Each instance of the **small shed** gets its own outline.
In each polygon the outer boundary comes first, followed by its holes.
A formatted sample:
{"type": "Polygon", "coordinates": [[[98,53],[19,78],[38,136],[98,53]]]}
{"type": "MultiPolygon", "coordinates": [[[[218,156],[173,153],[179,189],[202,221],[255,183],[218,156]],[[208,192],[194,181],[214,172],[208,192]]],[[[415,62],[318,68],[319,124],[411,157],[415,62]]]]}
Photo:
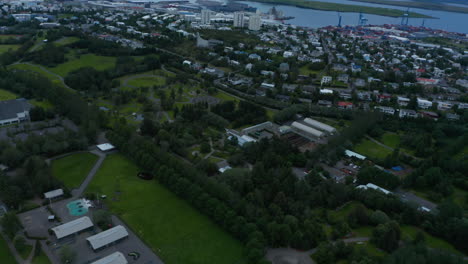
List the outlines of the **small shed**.
{"type": "Polygon", "coordinates": [[[45,199],[50,199],[48,200],[54,199],[63,195],[64,195],[64,193],[63,189],[55,189],[57,190],[53,190],[45,193],[44,194],[45,199]]]}
{"type": "Polygon", "coordinates": [[[101,144],[97,145],[97,147],[100,151],[105,152],[110,151],[115,149],[115,146],[111,145],[113,144],[108,143],[103,143],[105,144],[101,144]]]}

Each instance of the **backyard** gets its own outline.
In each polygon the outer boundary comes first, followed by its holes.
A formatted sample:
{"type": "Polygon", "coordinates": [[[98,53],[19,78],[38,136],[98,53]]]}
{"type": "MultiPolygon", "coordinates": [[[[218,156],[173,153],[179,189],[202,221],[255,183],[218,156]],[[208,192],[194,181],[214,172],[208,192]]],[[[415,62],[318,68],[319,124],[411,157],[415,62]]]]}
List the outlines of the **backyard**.
{"type": "Polygon", "coordinates": [[[65,186],[69,189],[78,188],[86,177],[88,173],[92,168],[96,162],[98,158],[96,155],[86,152],[74,154],[52,161],[52,170],[53,176],[63,182],[65,186]]]}
{"type": "Polygon", "coordinates": [[[216,225],[208,218],[201,214],[187,203],[173,194],[155,181],[151,182],[143,181],[137,177],[138,167],[123,156],[118,154],[114,154],[107,157],[102,166],[91,183],[87,191],[108,195],[107,204],[112,212],[115,213],[131,227],[152,249],[158,255],[168,264],[182,263],[187,264],[196,264],[215,263],[220,264],[245,263],[244,250],[242,244],[233,238],[216,225]]]}

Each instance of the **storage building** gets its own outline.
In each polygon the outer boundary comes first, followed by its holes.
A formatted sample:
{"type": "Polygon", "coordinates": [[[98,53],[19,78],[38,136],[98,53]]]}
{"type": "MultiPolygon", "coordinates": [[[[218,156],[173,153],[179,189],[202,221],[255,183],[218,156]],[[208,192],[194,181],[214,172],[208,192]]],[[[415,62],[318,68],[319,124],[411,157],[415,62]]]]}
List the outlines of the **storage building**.
{"type": "Polygon", "coordinates": [[[128,262],[125,257],[122,253],[117,251],[107,256],[96,261],[91,263],[92,264],[127,264],[128,262]]]}
{"type": "Polygon", "coordinates": [[[296,129],[296,131],[305,133],[305,134],[314,136],[315,137],[320,138],[324,136],[324,133],[318,130],[306,125],[302,124],[298,122],[293,122],[291,126],[292,126],[293,129],[296,129]]]}
{"type": "Polygon", "coordinates": [[[91,221],[89,217],[85,216],[66,223],[51,229],[54,233],[58,240],[69,236],[74,235],[79,233],[90,229],[93,227],[93,223],[91,221]]]}
{"type": "Polygon", "coordinates": [[[318,121],[310,118],[305,118],[304,121],[306,124],[312,127],[326,132],[332,134],[336,132],[336,130],[335,128],[331,126],[318,121]]]}
{"type": "Polygon", "coordinates": [[[93,236],[87,238],[88,243],[90,244],[93,250],[98,250],[110,244],[115,243],[122,240],[127,237],[128,237],[128,233],[124,226],[119,225],[105,231],[99,233],[93,236]]]}

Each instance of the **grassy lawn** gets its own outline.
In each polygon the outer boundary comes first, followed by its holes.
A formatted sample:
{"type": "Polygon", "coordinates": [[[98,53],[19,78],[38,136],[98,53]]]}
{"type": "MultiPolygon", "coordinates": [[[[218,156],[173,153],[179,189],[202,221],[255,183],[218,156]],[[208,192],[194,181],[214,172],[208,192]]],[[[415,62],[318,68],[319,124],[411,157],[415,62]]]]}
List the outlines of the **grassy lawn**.
{"type": "Polygon", "coordinates": [[[454,192],[453,192],[450,197],[453,201],[465,210],[465,211],[468,210],[468,192],[459,188],[454,187],[454,192]]]}
{"type": "Polygon", "coordinates": [[[356,208],[356,206],[360,204],[359,202],[353,201],[346,204],[346,205],[342,207],[338,210],[333,210],[329,211],[329,218],[330,218],[332,222],[336,222],[340,220],[347,221],[347,218],[350,213],[356,208]]]}
{"type": "Polygon", "coordinates": [[[11,92],[6,90],[0,89],[0,101],[3,101],[15,99],[17,98],[16,94],[15,94],[11,92]]]}
{"type": "Polygon", "coordinates": [[[12,51],[14,51],[20,47],[20,45],[13,45],[7,44],[3,44],[1,45],[0,46],[0,54],[2,54],[11,50],[12,51]]]}
{"type": "Polygon", "coordinates": [[[423,233],[424,235],[426,244],[428,247],[441,249],[457,254],[462,255],[460,252],[455,249],[452,245],[445,241],[441,239],[434,237],[433,236],[418,228],[413,226],[409,226],[405,225],[406,226],[401,226],[402,236],[402,238],[406,238],[413,239],[415,238],[418,231],[423,233]]]}
{"type": "Polygon", "coordinates": [[[115,66],[116,59],[115,57],[101,56],[90,54],[80,55],[80,58],[74,58],[64,63],[48,69],[64,78],[68,73],[69,73],[80,68],[85,67],[92,67],[98,70],[104,70],[109,69],[115,66]]]}
{"type": "Polygon", "coordinates": [[[38,66],[34,65],[26,64],[15,64],[8,67],[11,68],[26,71],[30,71],[38,73],[49,79],[55,84],[60,85],[58,86],[64,87],[63,83],[60,81],[58,77],[52,74],[45,71],[38,66]]]}
{"type": "Polygon", "coordinates": [[[26,244],[22,250],[18,250],[18,247],[17,250],[18,254],[20,255],[23,260],[27,259],[30,254],[32,249],[33,249],[33,246],[31,245],[26,244]]]}
{"type": "Polygon", "coordinates": [[[32,260],[32,264],[51,264],[51,263],[48,257],[41,251],[41,252],[38,256],[34,256],[34,258],[32,260]]]}
{"type": "Polygon", "coordinates": [[[96,155],[86,152],[74,154],[52,161],[52,172],[55,177],[64,183],[67,188],[71,189],[78,188],[98,159],[96,155]]]}
{"type": "Polygon", "coordinates": [[[0,40],[3,40],[15,38],[19,38],[23,36],[24,35],[14,35],[8,34],[10,35],[0,35],[0,40]]]}
{"type": "Polygon", "coordinates": [[[351,231],[355,234],[355,237],[370,237],[372,236],[372,232],[373,228],[372,226],[363,226],[356,228],[351,231]]]}
{"type": "Polygon", "coordinates": [[[299,69],[299,74],[302,75],[309,76],[311,74],[319,74],[320,71],[317,71],[309,69],[308,65],[305,65],[300,68],[299,69]]]}
{"type": "Polygon", "coordinates": [[[355,244],[355,249],[358,250],[361,248],[365,250],[369,255],[377,257],[382,257],[386,255],[386,252],[377,248],[376,246],[369,242],[362,242],[358,243],[353,243],[354,246],[355,244]]]}
{"type": "Polygon", "coordinates": [[[465,146],[461,151],[454,156],[454,158],[458,159],[462,159],[467,156],[468,156],[468,146],[465,146]]]}
{"type": "Polygon", "coordinates": [[[236,101],[236,102],[240,101],[240,100],[223,91],[219,90],[218,91],[218,92],[213,96],[224,101],[236,101]]]}
{"type": "Polygon", "coordinates": [[[9,248],[6,242],[3,238],[4,237],[0,236],[0,259],[2,264],[16,264],[16,261],[9,248]]]}
{"type": "Polygon", "coordinates": [[[391,155],[392,151],[387,149],[368,139],[362,140],[359,144],[354,147],[354,150],[358,153],[367,157],[371,159],[384,159],[387,155],[391,155]]]}
{"type": "Polygon", "coordinates": [[[76,37],[66,37],[55,41],[54,43],[58,46],[64,46],[78,41],[80,39],[76,37]]]}
{"type": "Polygon", "coordinates": [[[107,204],[112,212],[116,213],[123,220],[168,264],[182,263],[187,264],[199,264],[214,263],[219,264],[246,263],[242,244],[233,238],[216,225],[208,218],[200,213],[183,200],[179,198],[156,182],[143,181],[136,176],[139,170],[137,166],[121,155],[114,154],[107,157],[102,166],[89,186],[88,191],[104,194],[108,196],[107,204]],[[120,190],[119,194],[115,190],[120,190]]]}
{"type": "Polygon", "coordinates": [[[47,109],[52,109],[53,107],[52,103],[51,103],[48,101],[40,100],[42,101],[40,101],[36,99],[31,99],[33,100],[29,100],[29,103],[33,105],[34,106],[42,107],[44,109],[49,110],[47,109]]]}
{"type": "Polygon", "coordinates": [[[166,79],[163,77],[143,77],[139,78],[136,78],[128,81],[128,85],[139,87],[152,87],[153,85],[158,86],[167,84],[166,83],[166,79]]]}
{"type": "Polygon", "coordinates": [[[380,142],[392,148],[396,148],[399,146],[400,142],[400,138],[398,134],[393,133],[389,133],[387,132],[381,136],[380,142]]]}

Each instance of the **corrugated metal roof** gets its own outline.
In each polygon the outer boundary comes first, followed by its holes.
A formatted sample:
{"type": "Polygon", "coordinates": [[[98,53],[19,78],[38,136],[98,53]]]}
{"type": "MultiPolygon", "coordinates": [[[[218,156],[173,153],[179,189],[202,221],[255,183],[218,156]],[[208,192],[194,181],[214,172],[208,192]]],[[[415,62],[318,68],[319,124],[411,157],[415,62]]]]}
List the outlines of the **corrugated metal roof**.
{"type": "Polygon", "coordinates": [[[47,199],[55,198],[56,197],[60,196],[64,194],[63,189],[58,189],[44,193],[44,197],[47,199]]]}
{"type": "Polygon", "coordinates": [[[52,230],[55,234],[58,239],[74,234],[81,231],[89,228],[93,226],[93,224],[90,219],[89,217],[85,216],[69,222],[59,226],[52,228],[52,230]]]}
{"type": "Polygon", "coordinates": [[[91,245],[94,250],[101,248],[120,239],[124,238],[128,236],[128,232],[126,231],[125,227],[119,225],[105,231],[99,233],[93,236],[87,238],[87,240],[91,245]]]}
{"type": "Polygon", "coordinates": [[[128,262],[125,257],[122,253],[117,251],[107,256],[96,261],[91,263],[92,264],[127,264],[128,262]]]}

